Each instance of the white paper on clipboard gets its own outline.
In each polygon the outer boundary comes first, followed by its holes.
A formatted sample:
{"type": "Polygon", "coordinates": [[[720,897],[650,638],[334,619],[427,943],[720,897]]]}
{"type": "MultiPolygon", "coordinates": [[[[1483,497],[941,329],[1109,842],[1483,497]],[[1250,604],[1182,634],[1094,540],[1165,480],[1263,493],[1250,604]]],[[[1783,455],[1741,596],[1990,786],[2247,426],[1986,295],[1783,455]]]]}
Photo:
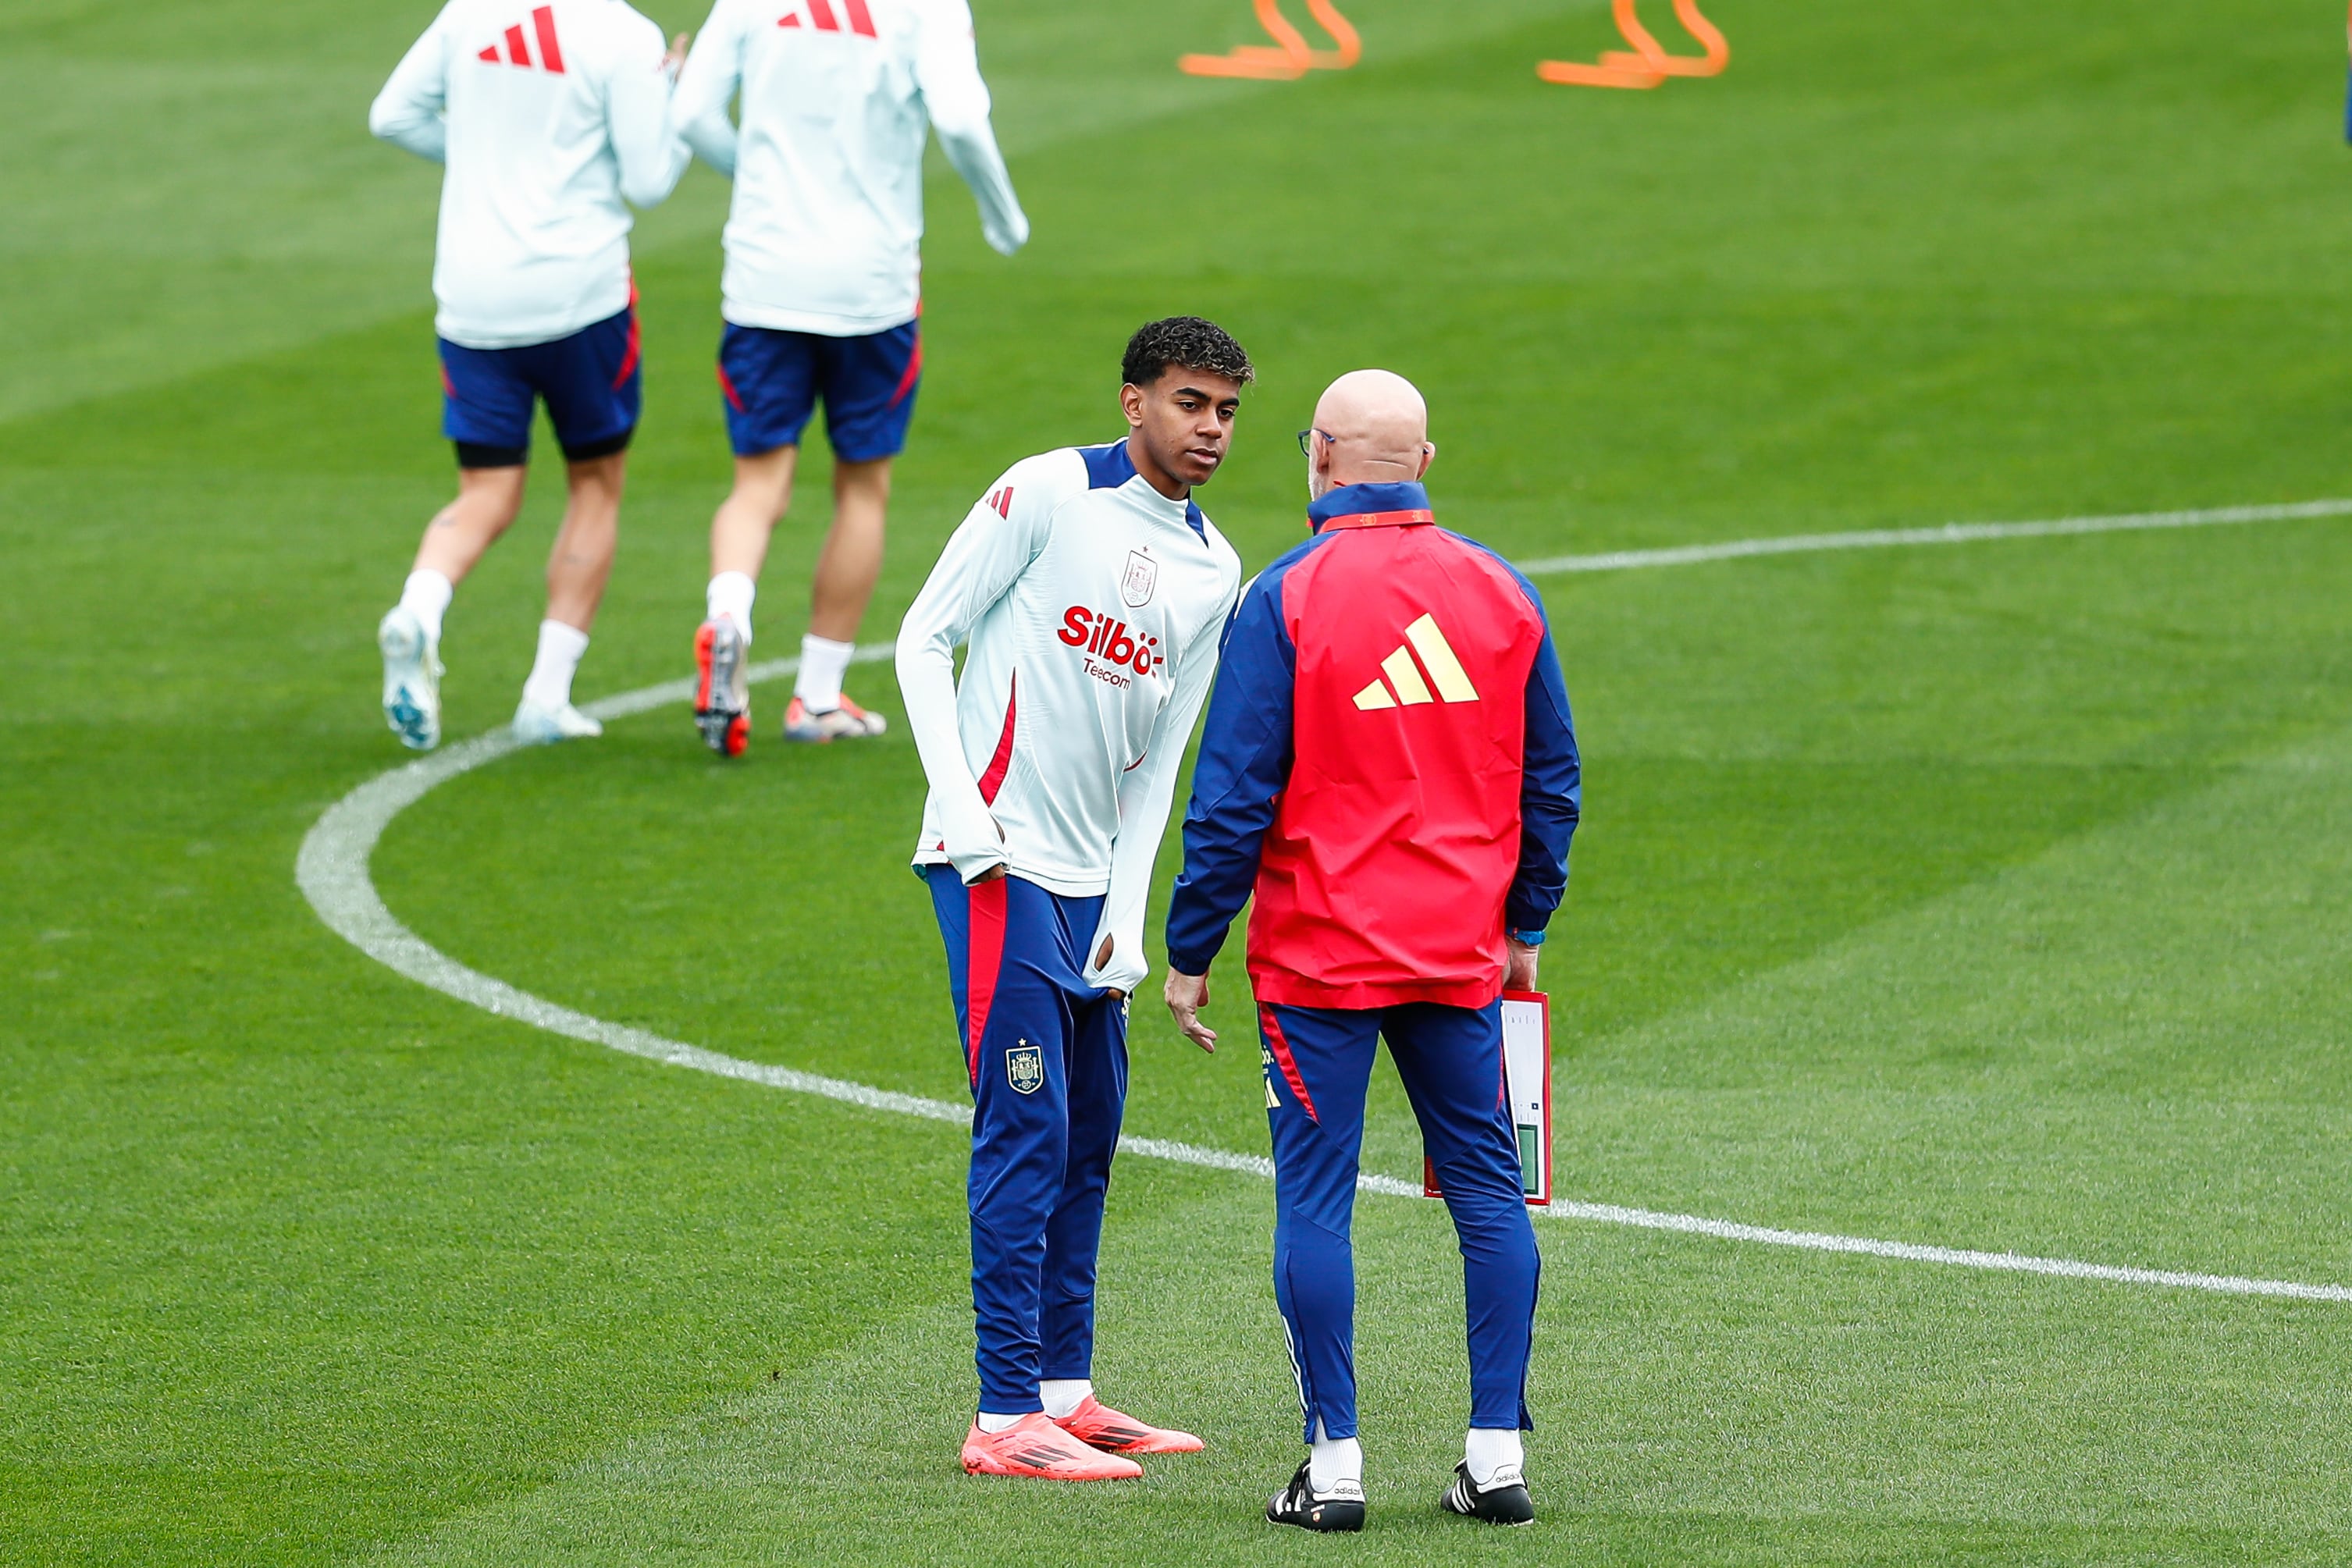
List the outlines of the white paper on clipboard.
{"type": "MultiPolygon", "coordinates": [[[[1551,1049],[1548,997],[1540,993],[1507,992],[1501,1003],[1507,1092],[1519,1150],[1523,1189],[1529,1206],[1545,1207],[1551,1203],[1553,1173],[1551,1074],[1551,1049]]],[[[1424,1158],[1424,1191],[1431,1198],[1443,1196],[1433,1165],[1424,1158]]]]}

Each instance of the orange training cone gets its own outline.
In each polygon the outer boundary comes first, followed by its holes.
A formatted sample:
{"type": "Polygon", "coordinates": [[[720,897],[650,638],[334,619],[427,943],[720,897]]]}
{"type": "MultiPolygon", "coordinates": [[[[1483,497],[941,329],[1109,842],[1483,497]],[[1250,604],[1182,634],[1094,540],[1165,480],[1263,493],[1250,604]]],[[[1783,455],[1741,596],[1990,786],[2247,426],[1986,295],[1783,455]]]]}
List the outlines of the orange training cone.
{"type": "Polygon", "coordinates": [[[1353,68],[1361,57],[1360,37],[1330,0],[1306,0],[1312,17],[1333,40],[1335,47],[1326,52],[1311,48],[1303,34],[1282,15],[1277,0],[1254,0],[1257,18],[1276,46],[1243,46],[1223,56],[1185,55],[1179,61],[1180,69],[1195,76],[1262,79],[1297,79],[1311,69],[1340,70],[1353,68]]]}
{"type": "Polygon", "coordinates": [[[1721,74],[1730,61],[1729,47],[1722,33],[1700,12],[1696,0],[1674,0],[1677,18],[1706,52],[1700,56],[1671,55],[1642,24],[1636,12],[1636,0],[1613,0],[1614,20],[1632,51],[1614,51],[1602,55],[1597,66],[1559,61],[1541,62],[1538,68],[1540,78],[1557,84],[1628,89],[1654,89],[1670,77],[1700,78],[1721,74]]]}

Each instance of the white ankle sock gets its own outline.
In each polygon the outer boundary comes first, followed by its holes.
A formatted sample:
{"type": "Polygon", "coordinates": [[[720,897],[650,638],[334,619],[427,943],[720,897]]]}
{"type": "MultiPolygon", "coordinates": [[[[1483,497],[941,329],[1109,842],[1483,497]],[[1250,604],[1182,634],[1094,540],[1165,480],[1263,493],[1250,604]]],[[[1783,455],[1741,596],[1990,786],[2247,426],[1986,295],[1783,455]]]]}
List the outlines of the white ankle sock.
{"type": "Polygon", "coordinates": [[[553,712],[570,704],[573,677],[591,640],[587,633],[551,619],[541,624],[536,661],[523,689],[524,700],[553,712]]]}
{"type": "Polygon", "coordinates": [[[1465,1458],[1471,1481],[1482,1488],[1491,1484],[1499,1472],[1507,1469],[1524,1471],[1524,1457],[1521,1433],[1517,1429],[1469,1428],[1465,1443],[1465,1458]]]}
{"type": "Polygon", "coordinates": [[[1319,1416],[1316,1427],[1316,1437],[1310,1442],[1309,1470],[1310,1486],[1318,1493],[1329,1492],[1340,1481],[1351,1481],[1360,1487],[1363,1474],[1362,1448],[1358,1438],[1333,1439],[1328,1437],[1319,1416]]]}
{"type": "Polygon", "coordinates": [[[454,597],[454,587],[449,579],[438,571],[421,570],[412,572],[405,581],[399,606],[411,612],[422,624],[428,639],[437,643],[441,636],[445,613],[454,597]]]}
{"type": "Polygon", "coordinates": [[[794,690],[811,714],[830,713],[841,706],[843,679],[856,648],[853,643],[835,642],[811,634],[803,637],[802,661],[794,690]]]}
{"type": "Polygon", "coordinates": [[[1026,1417],[1025,1414],[996,1414],[982,1411],[977,1415],[977,1424],[983,1433],[993,1434],[1000,1433],[1010,1429],[1026,1417]]]}
{"type": "Polygon", "coordinates": [[[708,616],[714,620],[726,616],[733,618],[747,644],[752,637],[752,611],[757,591],[756,582],[748,575],[738,570],[719,573],[710,580],[707,593],[708,616]]]}
{"type": "Polygon", "coordinates": [[[1094,1393],[1090,1379],[1046,1379],[1040,1383],[1040,1397],[1046,1416],[1056,1420],[1067,1418],[1094,1393]]]}

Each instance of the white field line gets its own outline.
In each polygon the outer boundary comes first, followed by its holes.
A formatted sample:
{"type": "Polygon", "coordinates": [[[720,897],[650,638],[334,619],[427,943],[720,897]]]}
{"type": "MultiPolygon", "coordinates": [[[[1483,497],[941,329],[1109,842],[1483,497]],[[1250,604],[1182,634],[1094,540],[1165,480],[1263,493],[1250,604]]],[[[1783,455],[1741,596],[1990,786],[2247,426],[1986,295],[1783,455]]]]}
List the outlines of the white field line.
{"type": "MultiPolygon", "coordinates": [[[[667,1065],[884,1112],[969,1127],[971,1107],[739,1059],[565,1009],[459,964],[415,936],[392,915],[373,885],[369,866],[373,850],[394,818],[436,787],[520,749],[502,728],[381,775],[330,807],[307,835],[298,857],[297,883],[325,924],[359,950],[409,979],[469,1005],[564,1036],[667,1065]]],[[[1610,1205],[1558,1201],[1531,1212],[1540,1218],[1591,1222],[1830,1253],[2203,1292],[2338,1302],[2352,1301],[2352,1287],[2126,1267],[1783,1229],[1610,1205]]],[[[1775,554],[2235,524],[2352,515],[2352,499],[2280,506],[1801,537],[1540,560],[1519,568],[1529,576],[1694,563],[1775,554]]],[[[1270,1158],[1129,1134],[1119,1142],[1122,1154],[1273,1179],[1270,1158]]],[[[692,700],[694,682],[684,679],[602,699],[585,710],[600,719],[615,719],[692,700]]],[[[1384,1197],[1423,1198],[1419,1184],[1365,1173],[1359,1190],[1384,1197]]],[[[793,674],[799,661],[784,658],[751,666],[748,679],[762,683],[793,674]]],[[[859,648],[856,663],[887,662],[895,650],[886,643],[859,648]]]]}
{"type": "Polygon", "coordinates": [[[1783,537],[1663,549],[1558,557],[1520,563],[1519,570],[1529,577],[1608,571],[1706,563],[1759,557],[1831,551],[1958,544],[2012,539],[2201,528],[2352,516],[2352,499],[2325,499],[2298,503],[2008,523],[1950,524],[1940,527],[1783,537]]]}

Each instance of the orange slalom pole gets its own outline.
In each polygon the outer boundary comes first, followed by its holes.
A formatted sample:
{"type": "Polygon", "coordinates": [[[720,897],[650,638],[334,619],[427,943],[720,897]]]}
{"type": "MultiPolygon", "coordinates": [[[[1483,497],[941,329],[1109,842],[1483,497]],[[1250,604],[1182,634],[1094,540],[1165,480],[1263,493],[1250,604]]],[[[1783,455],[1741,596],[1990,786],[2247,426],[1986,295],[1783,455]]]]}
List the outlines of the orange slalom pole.
{"type": "Polygon", "coordinates": [[[1360,37],[1331,0],[1307,0],[1308,10],[1317,23],[1329,35],[1335,47],[1328,51],[1311,48],[1303,33],[1283,16],[1277,0],[1255,0],[1255,13],[1262,26],[1276,42],[1274,46],[1242,46],[1223,56],[1188,55],[1180,57],[1179,68],[1195,76],[1262,79],[1297,79],[1311,69],[1349,69],[1361,58],[1360,37]]]}

